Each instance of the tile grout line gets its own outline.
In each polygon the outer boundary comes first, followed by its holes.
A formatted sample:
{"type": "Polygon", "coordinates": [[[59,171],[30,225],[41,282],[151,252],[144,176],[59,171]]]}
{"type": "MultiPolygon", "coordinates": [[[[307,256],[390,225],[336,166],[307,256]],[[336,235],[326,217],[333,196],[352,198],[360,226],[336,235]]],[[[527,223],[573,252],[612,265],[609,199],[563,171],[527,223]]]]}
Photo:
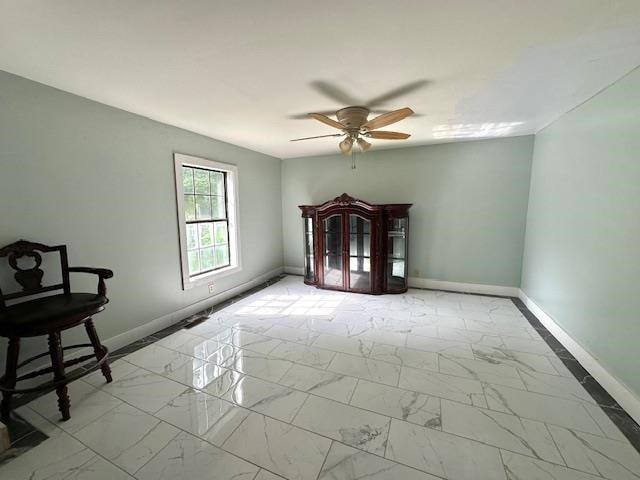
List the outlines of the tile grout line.
{"type": "MultiPolygon", "coordinates": [[[[422,428],[429,431],[434,431],[447,434],[457,438],[476,443],[483,444],[484,446],[499,450],[502,449],[511,453],[517,454],[554,465],[566,467],[566,465],[558,464],[554,462],[519,452],[514,451],[506,448],[490,444],[483,441],[461,435],[447,431],[443,429],[439,430],[438,429],[410,422],[373,411],[350,405],[346,405],[351,407],[357,408],[376,415],[388,418],[389,422],[389,430],[390,432],[390,427],[393,420],[402,422],[422,428]]],[[[304,431],[312,434],[317,435],[335,442],[337,442],[358,450],[362,452],[377,456],[408,467],[416,469],[415,467],[392,460],[378,454],[351,444],[347,444],[326,435],[304,427],[297,424],[293,423],[293,419],[291,422],[287,422],[263,413],[251,410],[252,412],[282,423],[287,424],[304,431]]],[[[329,399],[322,397],[318,397],[325,400],[334,401],[332,402],[341,403],[334,400],[329,399]]],[[[536,420],[526,419],[532,421],[546,425],[542,422],[536,420]]],[[[465,404],[461,404],[470,407],[474,407],[474,405],[465,404]]],[[[450,400],[443,399],[456,403],[461,403],[450,400]]],[[[510,415],[502,412],[497,412],[495,413],[501,413],[506,415],[510,415]]],[[[569,430],[572,430],[565,427],[559,427],[569,430]]],[[[249,410],[245,407],[241,407],[241,408],[249,410]]],[[[516,418],[520,418],[520,417],[513,415],[516,418]]],[[[184,432],[194,435],[189,432],[184,432]]],[[[474,408],[482,408],[480,407],[476,407],[474,408]]],[[[230,438],[231,434],[227,439],[230,438]]],[[[307,400],[305,398],[305,403],[307,400]]],[[[421,471],[423,470],[417,469],[421,471]]],[[[386,445],[385,450],[386,452],[386,445]]]]}
{"type": "MultiPolygon", "coordinates": [[[[188,320],[192,318],[204,315],[210,316],[217,312],[221,311],[245,299],[258,292],[274,285],[287,277],[285,274],[278,274],[262,283],[221,302],[176,322],[169,326],[163,329],[153,333],[109,353],[109,358],[115,360],[141,349],[145,346],[155,343],[165,337],[164,336],[158,337],[159,334],[166,331],[175,330],[167,335],[169,335],[186,328],[189,325],[188,320]],[[133,352],[127,352],[122,355],[117,352],[125,350],[133,345],[141,343],[133,352]],[[153,339],[153,342],[145,342],[149,339],[153,339]]],[[[21,403],[22,398],[18,395],[14,400],[15,409],[25,405],[36,399],[49,393],[54,390],[40,392],[31,398],[29,398],[27,402],[21,403]]],[[[81,366],[77,368],[85,368],[81,366]]]]}
{"type": "MultiPolygon", "coordinates": [[[[558,425],[552,423],[544,422],[538,419],[526,417],[520,417],[514,414],[492,409],[488,407],[486,408],[473,404],[473,402],[469,403],[461,402],[457,400],[450,399],[427,393],[421,392],[417,392],[413,390],[409,390],[402,388],[399,389],[402,390],[423,395],[434,397],[462,404],[463,405],[470,406],[481,409],[504,414],[511,415],[518,418],[522,418],[540,423],[543,423],[556,426],[562,428],[573,430],[589,434],[603,438],[620,442],[620,440],[614,439],[607,436],[603,434],[603,435],[594,434],[594,433],[579,429],[569,428],[564,426],[558,425]]],[[[271,383],[287,388],[291,389],[317,397],[330,400],[345,405],[350,405],[350,403],[345,403],[335,399],[318,395],[314,393],[285,385],[279,384],[278,382],[274,382],[270,380],[266,380],[260,377],[257,377],[253,375],[239,372],[229,367],[219,366],[222,368],[225,368],[229,370],[234,371],[242,375],[244,375],[261,380],[266,382],[271,383]]],[[[490,386],[494,386],[513,389],[518,391],[531,393],[548,397],[555,399],[559,399],[569,401],[577,404],[582,406],[582,404],[573,400],[568,400],[564,398],[553,396],[536,392],[528,392],[528,390],[522,390],[502,385],[492,384],[488,382],[480,382],[482,385],[486,384],[490,386]]],[[[143,367],[133,364],[135,366],[156,375],[162,376],[168,380],[185,385],[181,383],[164,376],[156,373],[143,367]]],[[[212,394],[205,389],[201,389],[191,386],[187,386],[187,388],[193,388],[193,389],[207,393],[207,394],[217,398],[223,399],[212,394]]],[[[381,383],[374,380],[366,380],[383,387],[396,388],[390,385],[381,383]]],[[[385,415],[378,412],[360,407],[355,407],[375,414],[381,415],[385,415]]],[[[356,379],[356,384],[360,378],[347,375],[346,376],[347,377],[356,379]]],[[[321,371],[325,371],[312,367],[305,365],[301,365],[306,367],[315,369],[321,371]]],[[[342,376],[344,377],[345,375],[333,372],[327,372],[342,376]]],[[[486,401],[486,393],[483,386],[483,393],[486,401]]],[[[286,371],[281,378],[282,380],[286,375],[286,371]]],[[[468,379],[464,377],[455,377],[467,380],[468,379]]],[[[351,396],[351,399],[355,390],[355,386],[351,396]]],[[[596,424],[599,431],[601,431],[600,427],[596,424]]],[[[270,417],[277,420],[282,421],[274,417],[270,417]]],[[[406,422],[416,425],[418,425],[412,422],[406,422]]],[[[247,408],[243,406],[237,405],[243,408],[247,408]]],[[[293,364],[289,369],[293,368],[293,364]]],[[[261,414],[261,412],[255,412],[261,414]]],[[[461,438],[467,438],[466,436],[461,438]]],[[[248,410],[255,411],[250,409],[248,410]]],[[[592,418],[591,416],[588,417],[592,418]]]]}
{"type": "Polygon", "coordinates": [[[225,449],[222,446],[231,436],[244,422],[249,416],[245,417],[232,431],[219,446],[206,439],[192,433],[165,420],[155,416],[155,414],[149,414],[161,423],[165,423],[177,429],[178,431],[175,435],[146,462],[142,466],[138,468],[132,476],[134,477],[139,472],[148,464],[153,460],[173,441],[180,435],[184,434],[197,440],[206,443],[214,448],[222,451],[229,455],[248,463],[258,468],[256,475],[257,476],[260,470],[265,468],[247,459],[225,449]]]}
{"type": "MultiPolygon", "coordinates": [[[[493,445],[487,444],[483,442],[454,434],[447,432],[443,432],[450,435],[463,439],[474,442],[480,443],[492,448],[500,450],[501,448],[502,447],[497,447],[493,445]]],[[[382,457],[378,454],[373,453],[366,450],[363,450],[356,447],[352,445],[348,445],[350,446],[366,453],[368,453],[393,462],[411,468],[415,468],[408,465],[385,458],[387,457],[382,457]]],[[[334,439],[305,428],[301,427],[297,425],[293,425],[291,422],[291,426],[295,427],[308,432],[328,439],[332,441],[337,441],[334,439]]],[[[266,417],[271,418],[277,421],[281,422],[283,421],[266,415],[259,412],[254,412],[266,417]]],[[[524,455],[524,456],[545,462],[547,461],[545,460],[537,459],[537,458],[529,456],[530,455],[524,455]]],[[[391,418],[390,418],[386,415],[381,415],[386,417],[390,419],[388,420],[391,422],[391,418]]],[[[420,426],[423,428],[427,428],[425,429],[432,430],[428,427],[420,426]]],[[[514,453],[523,455],[522,453],[516,452],[511,452],[514,453]]],[[[546,463],[555,464],[552,462],[548,462],[546,463]]],[[[504,449],[505,451],[509,451],[510,450],[504,449]]],[[[556,464],[556,465],[563,466],[563,465],[556,464]]],[[[242,456],[243,460],[246,460],[242,456]]],[[[418,469],[420,471],[424,471],[419,469],[418,469]]],[[[342,403],[340,402],[335,402],[338,403],[342,403]]],[[[371,412],[374,413],[378,413],[376,412],[371,412]]],[[[504,413],[502,412],[497,412],[500,413],[504,413]]],[[[288,422],[282,422],[285,423],[285,424],[288,422]]],[[[538,423],[542,423],[544,422],[540,422],[538,423]]],[[[230,436],[226,438],[228,439],[230,436]]],[[[581,470],[577,470],[575,471],[579,471],[581,470]]],[[[520,417],[515,416],[518,418],[520,417]]],[[[323,398],[325,397],[320,397],[323,398]]],[[[306,398],[305,401],[306,403],[306,398]]],[[[336,400],[331,400],[334,401],[336,400]]],[[[566,427],[561,427],[564,428],[566,427]]],[[[386,446],[385,449],[386,451],[386,446]]],[[[227,452],[230,453],[232,452],[227,452]]],[[[428,473],[430,472],[425,472],[428,473]]]]}
{"type": "MultiPolygon", "coordinates": [[[[256,475],[257,476],[260,470],[264,468],[255,463],[225,449],[220,446],[216,445],[211,442],[192,433],[175,426],[176,425],[169,424],[178,429],[179,431],[176,435],[171,438],[168,443],[149,459],[143,466],[136,470],[135,475],[139,472],[148,464],[160,454],[168,444],[176,439],[180,435],[184,434],[197,440],[205,443],[216,449],[220,450],[233,457],[250,464],[258,468],[256,475]]],[[[235,431],[244,421],[244,420],[233,430],[235,431]]]]}
{"type": "MultiPolygon", "coordinates": [[[[143,367],[140,367],[136,365],[133,366],[135,366],[142,369],[150,372],[155,375],[159,375],[157,373],[149,370],[143,367]]],[[[116,398],[119,400],[124,402],[125,403],[129,403],[121,399],[117,397],[114,398],[116,398]]],[[[151,413],[154,417],[157,412],[157,411],[151,413]]],[[[131,406],[137,409],[137,407],[134,407],[132,404],[131,406]]],[[[150,412],[144,412],[143,410],[143,412],[148,414],[150,412]]],[[[160,409],[157,410],[159,411],[160,409]]],[[[105,393],[107,393],[106,391],[105,393]]],[[[139,408],[138,410],[140,410],[139,408]]]]}
{"type": "Polygon", "coordinates": [[[502,449],[499,449],[499,454],[503,469],[505,474],[505,478],[508,480],[510,479],[510,477],[508,469],[504,460],[503,451],[502,449]]]}
{"type": "Polygon", "coordinates": [[[545,429],[548,433],[551,439],[553,444],[560,456],[565,465],[565,466],[569,467],[569,466],[555,438],[552,433],[547,424],[544,424],[545,429]]]}
{"type": "Polygon", "coordinates": [[[334,444],[336,441],[332,439],[327,450],[327,452],[324,457],[321,465],[317,475],[315,476],[316,480],[319,480],[322,473],[328,457],[332,449],[334,444]]]}
{"type": "MultiPolygon", "coordinates": [[[[604,429],[589,410],[590,409],[585,408],[585,411],[586,409],[588,415],[592,418],[604,436],[605,438],[609,438],[604,430],[604,429]]],[[[599,408],[600,408],[600,406],[596,404],[597,405],[593,405],[594,407],[599,408]]],[[[606,413],[603,412],[607,418],[609,418],[606,414],[606,413]]],[[[617,424],[616,426],[614,422],[614,427],[615,425],[617,429],[617,424]]]]}
{"type": "MultiPolygon", "coordinates": [[[[437,432],[444,433],[465,440],[477,443],[482,444],[488,447],[500,450],[503,449],[512,453],[518,454],[555,465],[565,466],[563,465],[533,457],[527,454],[522,454],[521,452],[517,452],[509,450],[508,449],[489,444],[482,441],[466,437],[453,433],[417,424],[411,422],[407,422],[401,419],[397,419],[393,417],[373,411],[361,408],[362,407],[354,407],[365,411],[371,413],[381,416],[386,417],[389,421],[389,432],[390,430],[392,420],[402,421],[411,425],[415,425],[430,431],[433,430],[437,432]]],[[[389,459],[386,457],[358,447],[354,445],[347,444],[334,439],[325,435],[293,423],[295,419],[295,417],[289,422],[284,422],[284,421],[267,414],[246,408],[246,407],[233,404],[235,406],[244,410],[247,410],[251,412],[271,419],[275,421],[290,425],[291,426],[312,434],[349,446],[358,450],[399,464],[407,467],[417,469],[406,464],[389,459]]],[[[214,444],[210,441],[196,435],[182,428],[156,416],[155,413],[151,413],[145,412],[139,408],[133,405],[129,405],[134,408],[154,417],[158,420],[173,426],[182,432],[206,442],[217,448],[221,449],[228,453],[248,462],[258,466],[258,467],[263,468],[256,464],[246,459],[223,448],[222,446],[245,421],[248,417],[242,420],[239,425],[235,427],[233,431],[227,436],[220,446],[214,444]]],[[[315,395],[313,395],[322,399],[331,401],[345,405],[340,402],[315,395]]],[[[218,399],[223,401],[227,401],[207,392],[203,392],[210,396],[218,399]]],[[[308,397],[314,394],[309,394],[303,403],[307,403],[308,397]]],[[[462,403],[461,404],[470,407],[474,406],[462,403]]],[[[429,472],[425,472],[424,470],[416,469],[427,473],[432,474],[429,472]]],[[[539,423],[545,423],[535,420],[533,420],[539,423]]],[[[517,416],[513,415],[515,418],[521,418],[517,416]]],[[[386,453],[387,446],[385,446],[385,451],[386,453]]],[[[298,412],[302,409],[302,405],[298,412]]],[[[459,402],[452,401],[456,403],[461,403],[459,402]]],[[[503,412],[496,412],[499,413],[505,413],[503,412]]],[[[474,408],[480,408],[479,406],[474,408]]],[[[560,428],[566,428],[565,426],[560,428]]],[[[354,406],[350,405],[346,405],[349,406],[354,406]]],[[[172,439],[176,437],[174,436],[172,439]]],[[[388,442],[388,436],[387,439],[388,442]]]]}
{"type": "Polygon", "coordinates": [[[296,418],[300,413],[308,401],[309,397],[310,399],[310,394],[307,394],[307,396],[298,409],[295,415],[292,417],[290,422],[288,422],[289,424],[298,428],[302,428],[300,427],[294,423],[296,418]]]}
{"type": "MultiPolygon", "coordinates": [[[[178,430],[175,435],[174,435],[154,454],[142,465],[138,468],[137,468],[133,474],[131,474],[134,478],[144,467],[152,461],[172,442],[180,435],[185,432],[182,429],[176,429],[178,430]]],[[[174,427],[174,426],[157,418],[158,417],[152,416],[157,420],[159,420],[158,424],[153,428],[155,428],[161,423],[165,423],[174,427]]]]}
{"type": "MultiPolygon", "coordinates": [[[[352,403],[354,395],[358,388],[360,380],[362,379],[358,378],[357,378],[353,388],[349,397],[347,405],[354,406],[352,403]]],[[[368,409],[363,409],[366,410],[368,409]]],[[[375,413],[377,412],[372,412],[375,413]]]]}
{"type": "MultiPolygon", "coordinates": [[[[536,394],[550,396],[554,398],[560,398],[564,400],[576,402],[574,403],[581,403],[571,399],[567,399],[562,397],[558,397],[551,395],[546,394],[537,392],[531,392],[536,394]]],[[[606,438],[611,438],[606,436],[603,431],[603,437],[606,438]]],[[[380,383],[373,380],[368,380],[373,382],[374,383],[380,383]]],[[[311,368],[315,368],[316,367],[305,365],[303,366],[307,366],[311,368]]],[[[380,385],[388,386],[390,386],[386,384],[382,384],[380,385]]],[[[272,383],[275,383],[270,381],[272,380],[265,380],[272,383]]],[[[302,392],[308,393],[310,392],[305,392],[303,389],[302,392]]],[[[602,429],[598,426],[599,431],[602,429]]],[[[584,433],[589,433],[594,434],[591,432],[586,432],[584,433]]],[[[533,419],[532,420],[538,421],[540,420],[533,419]]],[[[467,378],[465,377],[457,377],[460,378],[467,378]]],[[[291,388],[292,387],[286,386],[287,388],[291,388]]],[[[261,378],[259,377],[254,377],[259,379],[261,378]]],[[[520,390],[523,391],[529,391],[527,390],[520,390]]],[[[355,358],[359,358],[361,357],[357,357],[355,358]]],[[[445,374],[443,375],[447,375],[449,374],[445,374]]],[[[416,393],[420,393],[422,392],[418,392],[416,393]]],[[[321,398],[325,398],[327,397],[323,397],[321,398]]],[[[372,413],[376,413],[378,412],[374,412],[372,413]]],[[[292,362],[295,363],[297,362],[292,362]]],[[[221,367],[224,368],[226,367],[221,367]]],[[[251,376],[253,375],[248,375],[251,376]]],[[[356,378],[358,377],[353,377],[356,378]]],[[[516,389],[519,390],[521,389],[516,389]]],[[[426,394],[429,395],[431,394],[426,394]]],[[[430,395],[433,396],[435,395],[430,395]]],[[[341,403],[343,402],[338,402],[341,403]]]]}
{"type": "Polygon", "coordinates": [[[291,419],[288,423],[293,426],[297,426],[293,423],[302,410],[307,401],[311,395],[308,393],[306,393],[306,396],[304,400],[301,404],[296,410],[295,414],[291,417],[291,419]]]}
{"type": "Polygon", "coordinates": [[[393,418],[389,418],[387,433],[387,437],[385,443],[385,448],[383,454],[383,458],[388,458],[387,455],[387,451],[389,446],[390,440],[390,433],[391,427],[393,420],[393,418]]]}
{"type": "MultiPolygon", "coordinates": [[[[416,336],[439,341],[463,344],[470,346],[474,356],[473,360],[484,361],[478,358],[473,349],[474,346],[480,347],[495,348],[489,345],[479,344],[471,342],[467,342],[423,335],[415,334],[416,336]]],[[[552,357],[553,358],[559,358],[552,352],[544,354],[522,351],[503,346],[502,349],[517,353],[535,356],[542,358],[552,357]]],[[[397,348],[404,348],[424,352],[440,354],[441,352],[431,350],[421,349],[413,347],[401,346],[389,343],[384,343],[377,341],[371,341],[374,344],[397,348]]],[[[310,346],[326,351],[330,351],[336,354],[343,354],[359,358],[370,358],[370,356],[357,355],[341,350],[333,350],[311,344],[310,346]]],[[[305,345],[303,342],[282,339],[278,337],[269,337],[277,340],[305,345]]],[[[545,373],[547,374],[563,378],[567,378],[560,374],[555,367],[551,365],[555,373],[545,373]]],[[[326,332],[318,332],[322,335],[328,335],[343,339],[346,337],[326,332]]],[[[371,359],[394,365],[398,364],[381,359],[371,359]]],[[[473,333],[487,334],[488,333],[468,330],[473,333]]],[[[527,340],[526,338],[520,337],[512,337],[522,340],[527,340]]],[[[539,340],[528,337],[529,340],[539,340]]],[[[262,335],[267,336],[265,331],[262,335]]],[[[499,334],[496,336],[503,336],[503,334],[499,334]]],[[[542,338],[538,341],[544,341],[542,338]]],[[[457,357],[460,358],[468,358],[466,357],[457,357]]],[[[206,339],[208,337],[200,337],[206,339]]],[[[232,326],[229,328],[235,328],[232,326]]]]}
{"type": "MultiPolygon", "coordinates": [[[[123,472],[128,476],[134,478],[134,474],[140,470],[138,468],[135,473],[131,474],[124,469],[120,466],[116,464],[106,457],[87,445],[81,440],[77,438],[75,434],[78,432],[71,433],[63,429],[56,424],[52,422],[47,418],[42,415],[37,411],[32,408],[27,406],[31,411],[40,417],[51,425],[55,428],[61,431],[65,434],[71,437],[80,444],[95,455],[101,458],[107,462],[123,472]]],[[[180,434],[178,432],[176,435],[180,434]]],[[[174,436],[172,439],[176,437],[174,436]]],[[[85,425],[88,426],[89,424],[85,425]]]]}
{"type": "MultiPolygon", "coordinates": [[[[354,377],[356,378],[356,386],[355,386],[351,396],[352,399],[353,396],[353,392],[354,394],[356,387],[357,389],[357,385],[359,381],[359,378],[358,377],[354,377]]],[[[459,437],[460,438],[466,438],[468,440],[476,441],[478,440],[469,439],[466,437],[461,437],[463,436],[459,437]]],[[[492,445],[488,445],[490,446],[494,448],[498,448],[496,449],[500,450],[500,447],[496,447],[492,445]]],[[[389,418],[389,424],[391,424],[391,418],[390,418],[386,415],[382,415],[385,416],[388,418],[389,418]]],[[[317,435],[321,435],[319,434],[318,434],[309,430],[303,429],[304,430],[314,433],[317,435]]],[[[313,394],[308,392],[304,392],[308,395],[315,395],[313,394]]],[[[267,417],[268,417],[270,416],[262,414],[259,412],[257,412],[258,414],[263,415],[267,417]]],[[[436,398],[441,398],[433,395],[429,395],[436,398]]],[[[139,367],[137,368],[143,368],[141,369],[146,370],[149,371],[143,367],[139,367]]],[[[305,402],[307,401],[308,397],[307,395],[307,397],[306,399],[305,397],[305,402]]],[[[156,418],[157,418],[159,417],[155,417],[155,414],[151,414],[156,418]]],[[[372,412],[374,413],[378,413],[378,415],[381,415],[377,412],[372,412]]],[[[157,375],[157,373],[153,372],[151,373],[153,373],[157,375]]],[[[276,382],[271,382],[276,384],[278,383],[276,382]]],[[[366,411],[368,410],[365,409],[361,409],[366,411]]],[[[186,432],[190,434],[188,435],[193,435],[188,432],[186,432]]],[[[279,420],[277,419],[275,420],[281,421],[283,420],[279,420]]],[[[293,364],[290,368],[289,369],[293,367],[293,364]]],[[[259,377],[253,377],[256,378],[261,378],[259,377]]],[[[373,383],[378,383],[374,381],[373,383]]],[[[207,392],[210,396],[212,394],[210,394],[207,392]]],[[[182,431],[185,431],[181,429],[179,429],[182,431]]],[[[336,441],[332,439],[330,439],[333,441],[336,441]]],[[[325,397],[320,397],[323,398],[327,398],[325,397]]],[[[429,428],[427,427],[422,427],[425,428],[429,428]]],[[[485,443],[483,442],[478,442],[481,443],[485,443]]],[[[399,464],[399,462],[394,462],[397,463],[399,464]]],[[[309,368],[313,368],[315,367],[311,367],[309,368]]],[[[461,377],[459,378],[463,378],[465,377],[461,377]]],[[[180,383],[182,382],[178,382],[176,383],[180,383]]],[[[188,388],[192,388],[194,387],[190,387],[188,388]]],[[[286,388],[290,388],[292,387],[288,387],[286,388]]],[[[320,396],[316,395],[314,396],[318,396],[318,397],[320,396]]],[[[336,403],[340,403],[342,402],[338,402],[336,403]]],[[[545,422],[541,422],[539,423],[543,423],[545,422]]],[[[296,428],[300,428],[302,427],[298,427],[296,428]]],[[[366,453],[370,453],[372,452],[368,452],[366,453]]],[[[197,435],[196,438],[198,438],[197,435]]],[[[296,343],[298,342],[293,342],[296,343]]],[[[291,362],[294,363],[296,362],[291,362]]],[[[336,400],[331,400],[334,401],[336,400]]],[[[303,404],[304,406],[304,401],[303,404]]],[[[133,407],[136,408],[138,407],[133,407]]],[[[297,417],[297,412],[296,415],[297,417]]],[[[599,425],[598,427],[600,428],[599,425]]],[[[565,428],[567,427],[562,427],[565,428]]],[[[206,442],[209,443],[211,442],[206,442]]],[[[385,449],[386,451],[386,446],[385,449]]],[[[325,459],[326,461],[326,456],[325,459]]],[[[381,457],[384,458],[386,457],[381,457]]],[[[251,463],[253,462],[248,462],[251,463]]],[[[268,382],[270,382],[269,380],[268,382]]],[[[382,385],[384,385],[383,383],[382,385]]],[[[198,390],[197,388],[196,390],[198,390]]],[[[107,393],[106,391],[105,393],[107,393]]],[[[117,396],[116,398],[118,398],[117,396]]],[[[242,408],[244,408],[243,406],[242,408]]],[[[476,408],[478,408],[477,406],[476,408]]],[[[321,436],[323,436],[322,434],[321,436]]],[[[487,445],[489,444],[485,444],[487,445]]],[[[294,417],[295,419],[295,416],[294,417]]],[[[237,430],[237,427],[236,428],[237,430]]],[[[234,431],[235,433],[235,430],[234,431]]]]}

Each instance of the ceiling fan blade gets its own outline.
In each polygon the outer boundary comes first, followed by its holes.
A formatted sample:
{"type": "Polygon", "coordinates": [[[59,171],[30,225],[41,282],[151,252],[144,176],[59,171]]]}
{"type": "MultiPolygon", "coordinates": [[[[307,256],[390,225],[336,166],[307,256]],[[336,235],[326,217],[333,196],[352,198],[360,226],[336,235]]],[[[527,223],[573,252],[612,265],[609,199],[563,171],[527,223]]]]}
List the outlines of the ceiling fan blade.
{"type": "Polygon", "coordinates": [[[325,115],[318,113],[309,113],[308,116],[328,125],[341,130],[347,129],[344,125],[337,121],[332,119],[325,115]]]}
{"type": "MultiPolygon", "coordinates": [[[[294,114],[288,115],[288,117],[287,118],[295,120],[305,120],[309,119],[309,115],[308,113],[305,113],[301,114],[294,114]]],[[[329,110],[325,111],[317,111],[314,113],[318,113],[326,116],[329,115],[333,115],[335,114],[335,110],[330,111],[329,110]]],[[[386,112],[382,111],[378,113],[384,113],[386,112]]]]}
{"type": "MultiPolygon", "coordinates": [[[[292,114],[287,116],[288,119],[295,120],[305,120],[309,119],[309,113],[304,113],[302,114],[292,114]]],[[[390,112],[390,110],[381,109],[377,109],[373,108],[375,109],[370,110],[370,114],[374,114],[378,115],[390,112]]],[[[314,113],[319,113],[323,115],[332,115],[336,112],[327,110],[325,111],[318,111],[314,113]]],[[[415,113],[411,116],[415,118],[422,117],[423,115],[415,113]]]]}
{"type": "Polygon", "coordinates": [[[319,80],[309,83],[316,90],[327,97],[336,102],[343,105],[357,105],[362,104],[360,100],[354,98],[339,87],[326,81],[319,80]]]}
{"type": "Polygon", "coordinates": [[[413,114],[413,110],[407,107],[405,108],[386,113],[372,119],[363,124],[361,128],[364,128],[370,130],[374,130],[397,122],[413,114]]]}
{"type": "Polygon", "coordinates": [[[330,137],[337,137],[345,135],[343,134],[330,134],[328,135],[324,135],[308,137],[293,139],[289,141],[293,141],[291,142],[306,140],[321,138],[330,137]]]}
{"type": "Polygon", "coordinates": [[[370,131],[365,134],[367,137],[377,139],[400,140],[409,138],[410,134],[398,132],[386,131],[370,131]]]}
{"type": "Polygon", "coordinates": [[[428,81],[423,79],[424,80],[418,80],[396,88],[389,91],[370,100],[366,105],[371,108],[390,101],[402,96],[410,93],[423,87],[429,83],[428,81]]]}

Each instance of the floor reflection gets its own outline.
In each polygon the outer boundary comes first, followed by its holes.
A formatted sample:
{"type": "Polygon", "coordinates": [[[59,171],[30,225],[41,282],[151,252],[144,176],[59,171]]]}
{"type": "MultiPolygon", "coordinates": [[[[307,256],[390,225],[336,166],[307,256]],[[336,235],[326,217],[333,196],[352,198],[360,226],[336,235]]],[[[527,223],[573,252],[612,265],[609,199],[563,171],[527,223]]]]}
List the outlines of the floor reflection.
{"type": "Polygon", "coordinates": [[[330,295],[265,295],[238,310],[237,314],[272,315],[295,315],[318,316],[332,315],[342,301],[342,296],[330,295]]]}

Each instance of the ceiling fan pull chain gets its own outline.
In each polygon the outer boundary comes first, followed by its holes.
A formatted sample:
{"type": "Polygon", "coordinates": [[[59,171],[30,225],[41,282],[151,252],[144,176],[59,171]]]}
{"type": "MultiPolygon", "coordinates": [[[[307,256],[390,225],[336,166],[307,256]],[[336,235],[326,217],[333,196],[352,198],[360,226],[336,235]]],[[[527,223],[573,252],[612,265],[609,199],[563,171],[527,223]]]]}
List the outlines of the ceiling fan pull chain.
{"type": "Polygon", "coordinates": [[[356,153],[355,149],[352,149],[351,155],[352,161],[351,169],[354,170],[356,169],[356,153]]]}

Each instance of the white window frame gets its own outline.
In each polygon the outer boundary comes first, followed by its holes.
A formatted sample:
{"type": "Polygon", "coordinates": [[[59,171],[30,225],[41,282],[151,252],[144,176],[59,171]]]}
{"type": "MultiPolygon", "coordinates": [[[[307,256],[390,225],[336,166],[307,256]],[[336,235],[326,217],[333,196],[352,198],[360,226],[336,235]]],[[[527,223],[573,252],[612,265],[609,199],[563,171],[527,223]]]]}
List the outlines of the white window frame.
{"type": "Polygon", "coordinates": [[[234,165],[174,152],[175,179],[180,251],[183,290],[211,283],[215,279],[236,273],[242,270],[239,236],[238,203],[238,168],[234,165]],[[187,251],[186,222],[184,211],[184,197],[182,173],[182,166],[197,167],[225,172],[227,180],[226,187],[230,262],[229,266],[194,276],[189,275],[187,251]]]}

